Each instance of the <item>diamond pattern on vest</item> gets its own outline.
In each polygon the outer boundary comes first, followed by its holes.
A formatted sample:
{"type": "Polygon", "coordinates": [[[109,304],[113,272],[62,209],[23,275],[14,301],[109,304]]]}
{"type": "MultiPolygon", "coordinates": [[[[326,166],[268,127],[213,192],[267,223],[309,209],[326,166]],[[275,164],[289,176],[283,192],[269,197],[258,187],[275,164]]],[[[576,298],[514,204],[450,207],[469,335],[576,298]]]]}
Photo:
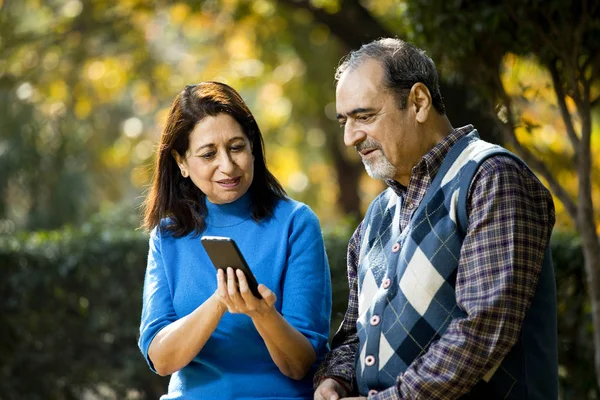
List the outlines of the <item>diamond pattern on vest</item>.
{"type": "Polygon", "coordinates": [[[400,288],[410,303],[421,316],[424,316],[430,304],[433,300],[436,294],[444,282],[444,278],[438,273],[425,254],[418,248],[417,248],[404,273],[400,281],[400,288]]]}

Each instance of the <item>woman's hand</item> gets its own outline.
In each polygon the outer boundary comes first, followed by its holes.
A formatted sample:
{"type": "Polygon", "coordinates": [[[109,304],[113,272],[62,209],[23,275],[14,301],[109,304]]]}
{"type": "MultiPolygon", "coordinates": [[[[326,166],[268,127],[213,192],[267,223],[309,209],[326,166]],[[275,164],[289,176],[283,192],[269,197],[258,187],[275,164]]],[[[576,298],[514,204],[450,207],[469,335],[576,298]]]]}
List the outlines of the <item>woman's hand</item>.
{"type": "Polygon", "coordinates": [[[258,285],[258,290],[263,299],[256,298],[250,290],[244,273],[240,270],[235,270],[229,266],[226,273],[221,269],[218,270],[217,275],[218,286],[216,294],[218,299],[227,309],[231,313],[242,313],[252,317],[268,314],[274,311],[274,305],[277,299],[275,294],[263,284],[258,285]]]}
{"type": "Polygon", "coordinates": [[[255,298],[250,290],[244,273],[239,270],[234,271],[230,266],[225,273],[222,269],[217,272],[218,289],[215,293],[218,300],[225,305],[230,313],[242,313],[248,315],[251,319],[260,336],[262,337],[272,359],[282,373],[292,379],[299,380],[305,377],[310,367],[316,361],[316,353],[308,339],[295,328],[291,326],[279,312],[275,309],[274,305],[277,299],[276,295],[263,284],[258,285],[258,290],[263,299],[255,298]]]}

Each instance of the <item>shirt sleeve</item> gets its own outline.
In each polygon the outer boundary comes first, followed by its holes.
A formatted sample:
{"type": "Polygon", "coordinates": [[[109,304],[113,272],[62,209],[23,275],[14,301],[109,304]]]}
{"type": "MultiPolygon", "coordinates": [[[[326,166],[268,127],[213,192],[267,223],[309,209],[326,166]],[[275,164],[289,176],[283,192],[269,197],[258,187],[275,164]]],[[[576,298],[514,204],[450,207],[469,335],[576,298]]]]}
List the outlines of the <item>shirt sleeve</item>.
{"type": "Polygon", "coordinates": [[[467,209],[469,222],[459,261],[456,284],[457,304],[467,313],[466,317],[453,320],[446,331],[438,341],[432,344],[426,353],[414,361],[404,373],[398,377],[396,386],[369,397],[369,399],[455,399],[467,392],[487,373],[499,364],[518,340],[523,320],[531,303],[554,222],[554,208],[551,196],[530,170],[508,156],[494,156],[482,163],[470,188],[467,209]]]}
{"type": "Polygon", "coordinates": [[[360,250],[360,235],[362,224],[361,222],[349,241],[347,257],[347,261],[349,292],[348,306],[343,320],[338,330],[332,340],[332,351],[328,353],[323,362],[319,367],[314,377],[314,387],[316,388],[323,379],[329,377],[336,377],[341,379],[349,384],[349,388],[352,393],[356,393],[355,374],[355,360],[358,349],[359,342],[356,328],[356,324],[358,317],[358,282],[357,273],[358,261],[360,250]]]}
{"type": "Polygon", "coordinates": [[[294,214],[289,228],[288,237],[289,244],[287,258],[287,266],[283,283],[282,307],[281,311],[284,318],[310,341],[317,355],[317,360],[320,361],[328,350],[329,324],[331,312],[331,283],[330,272],[320,225],[317,217],[308,206],[302,205],[294,214]]]}
{"type": "Polygon", "coordinates": [[[171,292],[165,270],[163,260],[161,253],[161,240],[158,227],[152,231],[149,243],[149,251],[147,265],[144,282],[142,312],[138,345],[141,351],[152,371],[156,372],[152,363],[148,355],[148,350],[153,339],[160,330],[171,323],[176,321],[177,317],[173,307],[171,292]]]}

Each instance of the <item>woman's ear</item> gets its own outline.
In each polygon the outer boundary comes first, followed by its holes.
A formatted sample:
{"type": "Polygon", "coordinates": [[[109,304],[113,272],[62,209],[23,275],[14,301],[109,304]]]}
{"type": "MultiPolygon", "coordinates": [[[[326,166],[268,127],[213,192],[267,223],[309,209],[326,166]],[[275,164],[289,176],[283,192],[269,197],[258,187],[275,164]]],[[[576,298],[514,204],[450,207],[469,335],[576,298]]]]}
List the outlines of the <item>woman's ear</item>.
{"type": "Polygon", "coordinates": [[[186,178],[190,175],[189,174],[185,166],[184,159],[176,150],[171,150],[171,154],[174,158],[181,171],[181,175],[185,178],[186,178]]]}
{"type": "Polygon", "coordinates": [[[416,82],[418,83],[414,84],[409,95],[409,100],[415,108],[415,115],[417,122],[424,123],[428,118],[429,112],[431,111],[432,101],[430,92],[426,85],[420,82],[416,82]]]}

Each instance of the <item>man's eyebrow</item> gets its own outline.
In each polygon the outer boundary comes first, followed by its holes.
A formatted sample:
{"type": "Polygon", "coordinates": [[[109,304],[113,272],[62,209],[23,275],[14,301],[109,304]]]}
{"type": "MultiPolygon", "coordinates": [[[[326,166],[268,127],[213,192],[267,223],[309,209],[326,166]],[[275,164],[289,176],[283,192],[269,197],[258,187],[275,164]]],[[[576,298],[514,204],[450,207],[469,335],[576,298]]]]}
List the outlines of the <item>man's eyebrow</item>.
{"type": "MultiPolygon", "coordinates": [[[[373,108],[362,108],[358,107],[360,108],[356,108],[347,113],[346,115],[352,117],[358,114],[364,113],[367,112],[372,112],[376,110],[373,108]]],[[[339,120],[340,119],[346,118],[346,116],[341,114],[336,114],[336,118],[339,120]]]]}

